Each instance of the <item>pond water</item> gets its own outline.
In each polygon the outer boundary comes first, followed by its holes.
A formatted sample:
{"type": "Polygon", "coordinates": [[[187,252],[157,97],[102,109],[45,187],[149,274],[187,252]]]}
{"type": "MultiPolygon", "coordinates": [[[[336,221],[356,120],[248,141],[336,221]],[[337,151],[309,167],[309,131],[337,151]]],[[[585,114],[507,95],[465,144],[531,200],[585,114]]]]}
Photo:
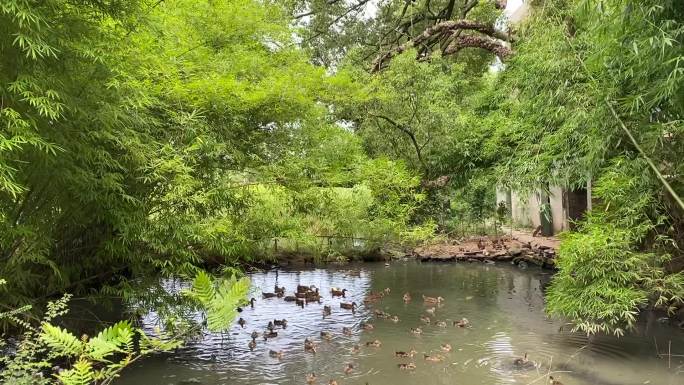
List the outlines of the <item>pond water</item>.
{"type": "MultiPolygon", "coordinates": [[[[328,384],[333,378],[339,384],[422,384],[548,384],[549,371],[565,385],[630,385],[635,384],[680,385],[684,382],[684,345],[684,333],[677,329],[651,322],[643,324],[637,333],[620,338],[600,336],[589,339],[578,333],[573,333],[561,322],[549,319],[544,315],[543,283],[548,281],[550,273],[537,270],[523,270],[507,265],[459,264],[436,264],[408,261],[391,263],[390,267],[380,263],[355,264],[298,271],[276,270],[252,274],[253,296],[257,299],[254,309],[247,308],[239,315],[247,322],[244,328],[235,323],[228,332],[207,334],[174,353],[152,357],[126,370],[117,385],[161,385],[197,383],[209,385],[306,384],[306,374],[313,372],[317,377],[316,384],[328,384]],[[302,308],[278,298],[261,299],[261,291],[272,292],[274,285],[285,286],[289,296],[300,285],[315,285],[323,295],[322,304],[312,303],[302,308]],[[265,342],[259,337],[253,352],[248,347],[253,330],[262,333],[273,318],[288,319],[287,329],[278,331],[278,336],[265,342]],[[445,302],[430,316],[421,296],[444,296],[445,302]],[[376,292],[390,288],[390,294],[374,304],[362,303],[370,291],[376,292]],[[348,288],[346,299],[331,298],[330,287],[348,288]],[[306,337],[316,340],[318,351],[314,354],[303,351],[306,337]],[[376,308],[399,318],[397,323],[374,315],[376,308]],[[525,353],[534,365],[515,366],[514,360],[525,353]],[[355,313],[340,308],[341,301],[360,304],[355,313]],[[470,322],[470,328],[453,327],[453,321],[466,317],[470,322]],[[396,358],[395,351],[412,351],[417,352],[413,358],[396,358]],[[415,362],[416,370],[400,370],[397,364],[415,362]],[[332,305],[332,314],[324,319],[321,312],[324,304],[332,305]],[[282,359],[271,357],[268,350],[284,351],[282,359]],[[321,338],[320,331],[329,331],[333,337],[329,342],[321,338]],[[365,343],[377,339],[383,344],[379,347],[366,347],[365,343]],[[373,323],[373,331],[362,330],[361,322],[373,323]],[[425,361],[424,355],[442,357],[440,362],[425,361]],[[406,291],[412,295],[412,301],[406,304],[401,298],[406,291]],[[412,334],[410,328],[422,327],[422,335],[412,334]],[[352,327],[352,335],[343,335],[342,327],[352,327]],[[451,352],[441,351],[441,344],[451,344],[451,352]],[[426,324],[420,320],[421,315],[429,316],[432,323],[426,324]],[[345,366],[350,363],[355,368],[345,375],[345,366]],[[658,357],[657,352],[667,353],[669,345],[670,357],[658,357]],[[447,327],[436,326],[437,321],[447,321],[447,327]],[[353,352],[352,346],[361,345],[360,351],[353,352]]],[[[148,315],[145,327],[152,328],[154,315],[148,315]]]]}

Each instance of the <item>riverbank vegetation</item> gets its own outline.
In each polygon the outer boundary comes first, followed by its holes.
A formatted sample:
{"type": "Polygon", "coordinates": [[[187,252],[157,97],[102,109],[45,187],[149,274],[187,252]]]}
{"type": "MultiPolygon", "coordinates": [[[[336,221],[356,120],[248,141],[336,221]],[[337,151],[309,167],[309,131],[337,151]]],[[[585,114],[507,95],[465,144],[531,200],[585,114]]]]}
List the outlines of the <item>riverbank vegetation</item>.
{"type": "Polygon", "coordinates": [[[633,326],[640,308],[655,307],[672,313],[683,306],[682,252],[684,221],[683,193],[684,11],[677,1],[585,0],[532,1],[526,20],[507,25],[499,1],[334,2],[314,0],[256,2],[249,0],[201,1],[52,1],[7,0],[0,5],[0,274],[0,307],[12,315],[2,327],[16,328],[15,319],[34,320],[45,302],[66,293],[102,293],[129,298],[132,282],[141,277],[195,276],[209,263],[234,267],[271,257],[276,239],[335,257],[347,247],[316,249],[322,238],[357,239],[373,250],[389,243],[408,245],[460,229],[465,221],[480,222],[496,216],[495,185],[531,192],[553,185],[573,188],[594,180],[596,205],[563,240],[558,261],[559,270],[549,290],[548,310],[575,323],[583,331],[621,333],[633,326]]]}

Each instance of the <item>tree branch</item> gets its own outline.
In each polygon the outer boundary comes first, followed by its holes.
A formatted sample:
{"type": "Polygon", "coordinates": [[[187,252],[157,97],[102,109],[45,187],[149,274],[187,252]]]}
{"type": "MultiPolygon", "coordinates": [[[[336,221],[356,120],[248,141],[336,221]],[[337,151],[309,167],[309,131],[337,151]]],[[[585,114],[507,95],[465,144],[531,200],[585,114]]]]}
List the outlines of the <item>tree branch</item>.
{"type": "Polygon", "coordinates": [[[512,50],[502,42],[508,40],[508,35],[498,31],[491,25],[474,21],[462,19],[463,20],[451,20],[439,23],[425,29],[421,34],[385,53],[378,56],[374,61],[372,67],[371,72],[376,72],[382,69],[386,62],[395,56],[403,52],[412,47],[417,47],[422,45],[427,41],[433,38],[449,32],[454,33],[461,30],[469,30],[479,32],[487,37],[473,35],[467,36],[459,36],[450,43],[450,48],[445,49],[445,53],[450,54],[457,53],[460,49],[468,47],[475,47],[485,49],[494,53],[502,59],[510,55],[512,50]]]}
{"type": "Polygon", "coordinates": [[[409,129],[403,125],[396,122],[392,119],[384,115],[369,113],[370,116],[384,120],[405,134],[409,137],[415,150],[417,158],[422,167],[424,172],[427,172],[427,167],[422,157],[421,148],[418,143],[414,133],[409,129]]]}

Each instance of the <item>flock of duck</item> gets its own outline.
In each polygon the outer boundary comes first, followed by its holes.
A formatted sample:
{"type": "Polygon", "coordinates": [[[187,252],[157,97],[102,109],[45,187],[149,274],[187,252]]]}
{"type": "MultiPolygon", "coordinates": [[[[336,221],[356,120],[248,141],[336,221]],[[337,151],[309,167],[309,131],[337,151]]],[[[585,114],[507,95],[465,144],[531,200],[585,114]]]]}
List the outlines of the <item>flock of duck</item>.
{"type": "MultiPolygon", "coordinates": [[[[317,286],[298,285],[293,295],[286,295],[286,287],[280,287],[276,284],[272,293],[262,292],[262,298],[267,299],[275,298],[290,302],[302,308],[311,303],[322,304],[322,297],[317,286]]],[[[289,322],[285,319],[275,319],[267,324],[266,329],[262,334],[254,330],[251,334],[251,340],[248,344],[249,350],[254,350],[257,346],[257,339],[261,336],[265,344],[269,340],[278,336],[278,330],[285,330],[289,322]]],[[[434,297],[422,296],[422,300],[425,306],[425,314],[420,316],[420,321],[425,324],[432,324],[436,309],[443,305],[445,299],[440,296],[434,297]]],[[[364,304],[369,305],[376,303],[391,294],[391,289],[387,288],[378,292],[371,292],[364,299],[364,304]]],[[[515,368],[533,368],[536,364],[528,359],[526,352],[524,356],[514,359],[512,363],[515,368]]],[[[303,342],[303,348],[305,352],[315,354],[317,350],[317,342],[307,337],[303,342]]],[[[385,319],[395,322],[399,322],[399,317],[377,309],[373,312],[376,317],[385,319]]],[[[442,354],[423,354],[423,360],[430,362],[442,362],[446,357],[442,354]]],[[[412,349],[407,351],[395,351],[394,356],[398,358],[411,359],[418,353],[412,349]]],[[[358,306],[356,302],[339,302],[340,309],[355,313],[358,306]]],[[[417,367],[413,359],[409,362],[396,364],[399,370],[412,371],[417,367]]],[[[347,289],[339,288],[331,288],[330,293],[331,297],[346,298],[347,289]]],[[[472,326],[466,317],[452,322],[452,327],[467,328],[472,326]]],[[[365,347],[379,348],[383,345],[380,340],[376,339],[365,342],[365,347]]],[[[269,350],[269,356],[279,359],[283,358],[285,354],[282,350],[269,350]]],[[[306,376],[306,382],[310,385],[317,383],[317,375],[309,372],[306,376]]],[[[333,310],[330,305],[324,305],[322,309],[323,318],[331,316],[333,310]]],[[[329,341],[334,337],[330,331],[320,331],[321,340],[329,341]]],[[[343,372],[347,375],[352,374],[355,368],[351,362],[344,365],[343,372]]],[[[453,349],[449,343],[442,343],[439,350],[443,353],[448,353],[453,349]]],[[[360,327],[365,331],[374,330],[374,324],[366,322],[361,322],[360,327]]],[[[406,303],[412,302],[412,296],[408,292],[403,294],[402,300],[406,303]]],[[[352,336],[352,329],[348,327],[342,327],[342,333],[346,336],[352,336]]],[[[448,327],[446,321],[434,321],[435,326],[444,328],[448,327]]],[[[410,328],[411,333],[419,335],[423,332],[421,327],[410,328]]],[[[561,382],[549,376],[549,385],[563,385],[561,382]]],[[[362,347],[357,344],[351,348],[352,353],[359,353],[362,347]]],[[[241,316],[237,322],[242,328],[246,327],[246,322],[241,316]]],[[[338,381],[331,379],[327,385],[337,385],[338,381]]],[[[253,297],[248,303],[253,309],[255,300],[253,297]]],[[[243,310],[238,308],[239,313],[243,310]]]]}

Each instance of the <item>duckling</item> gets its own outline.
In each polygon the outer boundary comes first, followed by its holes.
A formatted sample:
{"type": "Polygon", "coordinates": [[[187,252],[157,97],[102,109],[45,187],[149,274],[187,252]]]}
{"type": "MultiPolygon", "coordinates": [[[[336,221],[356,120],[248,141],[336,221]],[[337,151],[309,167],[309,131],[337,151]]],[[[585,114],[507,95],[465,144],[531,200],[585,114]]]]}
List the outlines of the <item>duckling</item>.
{"type": "Polygon", "coordinates": [[[465,327],[469,327],[470,325],[470,323],[467,318],[462,318],[462,319],[457,321],[453,321],[453,325],[456,326],[464,328],[465,327]]]}
{"type": "Polygon", "coordinates": [[[386,295],[390,294],[391,290],[389,287],[384,289],[384,294],[386,295]]]}
{"type": "Polygon", "coordinates": [[[438,304],[444,301],[444,298],[440,296],[436,297],[428,297],[424,295],[422,296],[425,303],[438,304]]]}
{"type": "Polygon", "coordinates": [[[281,351],[279,351],[269,350],[269,356],[275,358],[282,359],[283,355],[282,349],[281,351]]]}
{"type": "Polygon", "coordinates": [[[412,300],[411,296],[409,292],[405,292],[407,293],[404,293],[403,298],[402,296],[404,302],[407,303],[411,301],[412,300]]]}
{"type": "Polygon", "coordinates": [[[254,341],[257,337],[258,339],[259,333],[257,331],[253,331],[251,334],[251,337],[254,341]]]}
{"type": "Polygon", "coordinates": [[[400,363],[399,365],[398,363],[398,368],[402,370],[414,370],[416,369],[416,365],[413,363],[400,363]]]}
{"type": "Polygon", "coordinates": [[[428,314],[433,315],[435,314],[435,307],[430,307],[432,308],[427,308],[426,311],[428,314]]]}
{"type": "Polygon", "coordinates": [[[238,323],[243,329],[244,327],[246,323],[246,322],[241,316],[238,321],[238,323]]]}
{"type": "Polygon", "coordinates": [[[275,326],[279,326],[283,328],[284,330],[287,326],[287,320],[285,319],[280,320],[274,319],[273,323],[275,326]]]}
{"type": "Polygon", "coordinates": [[[269,298],[273,298],[277,296],[277,294],[275,293],[266,293],[262,292],[262,297],[265,299],[269,298]]]}
{"type": "Polygon", "coordinates": [[[347,289],[331,288],[331,293],[332,297],[346,297],[346,295],[347,289]]]}
{"type": "Polygon", "coordinates": [[[355,354],[361,351],[359,350],[361,349],[359,345],[358,344],[354,344],[356,345],[353,345],[351,349],[350,348],[352,354],[355,354]]]}
{"type": "Polygon", "coordinates": [[[256,348],[257,345],[255,340],[253,338],[253,340],[249,342],[248,346],[251,352],[252,351],[256,348]]]}
{"type": "Polygon", "coordinates": [[[273,331],[275,327],[273,322],[271,321],[270,320],[267,326],[267,329],[271,331],[273,331]]]}
{"type": "Polygon", "coordinates": [[[555,379],[554,378],[553,376],[549,376],[549,384],[552,385],[563,385],[563,383],[555,379]]]}
{"type": "Polygon", "coordinates": [[[301,285],[297,285],[297,289],[296,292],[299,293],[305,293],[311,290],[309,286],[301,285]]]}
{"type": "Polygon", "coordinates": [[[317,378],[315,373],[310,373],[306,375],[306,380],[307,384],[311,385],[315,383],[317,378]]]}
{"type": "Polygon", "coordinates": [[[274,338],[278,336],[278,333],[274,331],[268,331],[263,334],[263,338],[265,342],[266,341],[270,338],[274,338]]]}
{"type": "Polygon", "coordinates": [[[436,355],[432,356],[430,355],[424,354],[424,358],[426,361],[433,362],[439,362],[443,361],[443,357],[440,355],[436,355]]]}
{"type": "Polygon", "coordinates": [[[347,336],[351,336],[352,334],[352,329],[348,327],[343,327],[342,330],[343,334],[347,336]]]}
{"type": "Polygon", "coordinates": [[[348,363],[345,368],[344,371],[345,374],[347,375],[351,374],[354,368],[354,367],[352,363],[348,363]]]}
{"type": "Polygon", "coordinates": [[[376,309],[374,312],[377,317],[382,318],[389,318],[390,316],[391,315],[379,309],[376,309]]]}
{"type": "Polygon", "coordinates": [[[422,334],[422,330],[419,326],[418,328],[412,328],[410,329],[411,333],[415,334],[417,335],[422,334]]]}
{"type": "Polygon", "coordinates": [[[355,310],[357,306],[356,302],[348,303],[341,302],[340,304],[340,308],[348,310],[356,311],[355,310]]]}
{"type": "Polygon", "coordinates": [[[431,323],[431,319],[428,316],[422,315],[421,314],[420,319],[421,321],[427,324],[430,324],[431,323]]]}
{"type": "Polygon", "coordinates": [[[305,338],[304,345],[304,349],[307,353],[308,352],[316,353],[316,350],[315,343],[307,338],[305,338]]]}
{"type": "Polygon", "coordinates": [[[293,302],[297,300],[297,297],[295,296],[287,296],[283,297],[283,300],[287,302],[293,302]]]}
{"type": "Polygon", "coordinates": [[[331,314],[331,306],[327,305],[324,305],[323,310],[323,317],[330,316],[331,314]]]}
{"type": "Polygon", "coordinates": [[[452,346],[451,345],[447,343],[443,343],[442,345],[441,343],[441,350],[445,352],[450,352],[452,350],[452,346]]]}
{"type": "Polygon", "coordinates": [[[374,325],[365,322],[361,322],[360,325],[363,330],[365,330],[369,331],[374,329],[374,325]]]}
{"type": "Polygon", "coordinates": [[[411,350],[407,352],[401,351],[396,351],[395,354],[396,357],[405,358],[411,358],[417,353],[415,350],[411,349],[411,350]]]}
{"type": "Polygon", "coordinates": [[[307,297],[305,298],[305,302],[308,306],[309,303],[320,303],[320,297],[307,297]]]}
{"type": "Polygon", "coordinates": [[[435,325],[438,327],[443,327],[443,328],[447,327],[447,323],[444,321],[437,321],[435,325]]]}
{"type": "Polygon", "coordinates": [[[251,298],[249,302],[251,308],[254,309],[254,304],[256,301],[256,299],[255,298],[251,298]]]}
{"type": "Polygon", "coordinates": [[[382,345],[381,341],[376,339],[376,340],[366,342],[366,346],[373,347],[380,347],[382,345]]]}
{"type": "Polygon", "coordinates": [[[278,287],[276,283],[274,286],[274,293],[279,294],[284,294],[285,292],[285,287],[278,287]]]}
{"type": "Polygon", "coordinates": [[[399,322],[399,317],[396,315],[392,316],[391,315],[390,319],[392,322],[397,323],[399,322]]]}
{"type": "Polygon", "coordinates": [[[320,334],[321,337],[326,340],[332,340],[333,337],[331,333],[327,331],[321,331],[320,334]]]}

